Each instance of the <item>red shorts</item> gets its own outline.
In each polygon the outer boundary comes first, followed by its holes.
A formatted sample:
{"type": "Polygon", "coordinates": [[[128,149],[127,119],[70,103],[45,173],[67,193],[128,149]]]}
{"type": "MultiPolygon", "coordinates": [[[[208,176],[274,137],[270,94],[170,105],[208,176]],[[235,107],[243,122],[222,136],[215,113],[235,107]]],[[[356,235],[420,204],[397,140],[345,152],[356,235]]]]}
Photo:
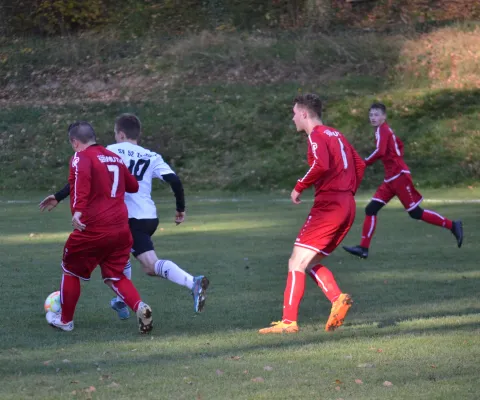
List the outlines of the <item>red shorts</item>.
{"type": "Polygon", "coordinates": [[[372,199],[373,200],[386,204],[396,195],[404,207],[407,211],[411,211],[419,205],[423,199],[422,195],[417,191],[414,185],[410,174],[403,173],[395,179],[389,182],[384,182],[377,190],[372,199]]]}
{"type": "Polygon", "coordinates": [[[313,206],[307,219],[300,231],[294,245],[310,249],[328,256],[332,252],[336,249],[349,231],[355,219],[356,207],[354,196],[350,193],[322,193],[315,201],[313,206]]]}
{"type": "Polygon", "coordinates": [[[128,261],[133,242],[130,230],[128,224],[117,231],[100,233],[75,231],[71,233],[65,245],[63,254],[62,269],[66,272],[85,280],[89,280],[92,272],[100,264],[103,280],[107,279],[118,280],[123,277],[124,268],[128,261]]]}

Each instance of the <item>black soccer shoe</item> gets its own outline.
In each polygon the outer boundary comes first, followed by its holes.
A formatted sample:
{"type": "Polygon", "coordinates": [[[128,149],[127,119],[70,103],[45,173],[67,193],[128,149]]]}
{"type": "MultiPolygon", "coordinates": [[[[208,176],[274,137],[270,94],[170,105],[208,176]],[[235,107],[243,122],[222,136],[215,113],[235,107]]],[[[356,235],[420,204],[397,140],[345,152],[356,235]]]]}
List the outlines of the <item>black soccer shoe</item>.
{"type": "Polygon", "coordinates": [[[457,243],[459,249],[462,245],[463,239],[463,226],[462,221],[458,220],[459,221],[452,221],[452,226],[451,230],[452,234],[455,236],[457,243]]]}
{"type": "Polygon", "coordinates": [[[343,249],[349,253],[353,255],[357,256],[363,259],[366,259],[368,256],[368,248],[365,248],[358,245],[358,246],[351,247],[343,246],[343,249]]]}

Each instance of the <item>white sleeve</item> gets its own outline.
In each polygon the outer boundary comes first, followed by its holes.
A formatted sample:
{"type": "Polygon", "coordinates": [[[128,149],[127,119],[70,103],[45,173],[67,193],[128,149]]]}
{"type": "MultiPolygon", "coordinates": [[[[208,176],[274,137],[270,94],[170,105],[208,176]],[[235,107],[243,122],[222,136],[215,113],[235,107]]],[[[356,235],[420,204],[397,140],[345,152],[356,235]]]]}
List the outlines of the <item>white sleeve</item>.
{"type": "Polygon", "coordinates": [[[175,173],[171,168],[163,159],[160,155],[155,159],[153,168],[152,175],[154,178],[158,178],[162,180],[162,175],[170,174],[174,174],[175,173]]]}

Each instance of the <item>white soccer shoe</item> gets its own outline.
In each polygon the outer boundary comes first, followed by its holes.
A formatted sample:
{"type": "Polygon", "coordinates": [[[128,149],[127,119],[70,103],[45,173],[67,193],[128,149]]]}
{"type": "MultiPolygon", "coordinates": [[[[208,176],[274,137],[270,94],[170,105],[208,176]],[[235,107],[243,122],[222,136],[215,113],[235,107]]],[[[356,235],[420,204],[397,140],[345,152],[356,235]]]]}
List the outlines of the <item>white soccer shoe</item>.
{"type": "MultiPolygon", "coordinates": [[[[145,302],[141,302],[138,307],[136,314],[139,326],[139,331],[143,334],[147,333],[151,331],[153,327],[152,310],[145,302]]],[[[73,328],[73,321],[72,323],[72,330],[73,328]]]]}
{"type": "Polygon", "coordinates": [[[55,313],[51,311],[50,311],[46,313],[46,319],[49,325],[62,330],[65,331],[72,331],[74,328],[74,322],[72,321],[66,324],[61,321],[61,313],[55,313]]]}

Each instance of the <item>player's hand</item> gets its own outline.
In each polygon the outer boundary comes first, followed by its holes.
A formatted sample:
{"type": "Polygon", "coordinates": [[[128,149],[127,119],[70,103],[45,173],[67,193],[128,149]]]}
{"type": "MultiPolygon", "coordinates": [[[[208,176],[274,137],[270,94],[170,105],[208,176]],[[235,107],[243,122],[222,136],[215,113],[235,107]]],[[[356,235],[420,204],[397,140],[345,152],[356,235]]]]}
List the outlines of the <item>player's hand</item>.
{"type": "Polygon", "coordinates": [[[54,195],[50,195],[40,202],[39,207],[40,211],[46,211],[44,210],[50,211],[58,205],[58,201],[56,200],[54,195]]]}
{"type": "Polygon", "coordinates": [[[294,204],[300,204],[301,202],[300,197],[301,193],[300,193],[294,189],[293,189],[291,193],[291,199],[294,204]]]}
{"type": "Polygon", "coordinates": [[[177,210],[175,217],[175,221],[176,225],[178,225],[185,221],[185,212],[178,212],[177,210]]]}
{"type": "Polygon", "coordinates": [[[86,227],[86,225],[81,222],[80,219],[82,215],[82,213],[80,212],[75,212],[72,218],[72,226],[74,227],[74,231],[76,229],[80,231],[83,231],[86,227]]]}

